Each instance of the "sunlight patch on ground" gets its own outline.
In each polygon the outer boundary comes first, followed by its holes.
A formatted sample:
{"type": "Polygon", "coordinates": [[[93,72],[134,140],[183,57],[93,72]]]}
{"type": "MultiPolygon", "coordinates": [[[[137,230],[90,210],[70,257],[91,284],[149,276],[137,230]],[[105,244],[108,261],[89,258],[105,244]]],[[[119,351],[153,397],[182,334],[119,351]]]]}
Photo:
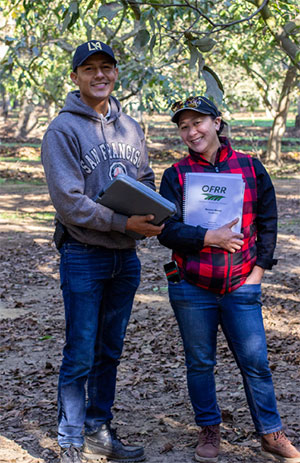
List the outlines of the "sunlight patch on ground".
{"type": "Polygon", "coordinates": [[[43,246],[49,244],[49,240],[51,242],[52,237],[51,239],[47,238],[34,238],[33,241],[38,244],[43,246]]]}
{"type": "Polygon", "coordinates": [[[159,302],[163,302],[161,303],[168,301],[168,297],[167,296],[163,296],[156,294],[136,294],[135,299],[136,302],[148,303],[159,302]]]}
{"type": "Polygon", "coordinates": [[[279,233],[278,236],[279,239],[283,240],[283,242],[287,242],[290,241],[298,247],[300,243],[300,237],[296,237],[298,236],[292,234],[288,235],[287,234],[279,233]]]}
{"type": "MultiPolygon", "coordinates": [[[[265,310],[264,313],[264,318],[265,328],[267,332],[271,330],[276,331],[276,336],[283,335],[287,337],[291,336],[295,336],[295,340],[297,338],[297,334],[299,331],[299,320],[295,318],[295,317],[289,320],[285,320],[284,323],[282,318],[276,319],[271,318],[269,310],[265,310]]],[[[269,333],[268,336],[269,339],[269,333]]]]}
{"type": "MultiPolygon", "coordinates": [[[[26,313],[26,310],[18,308],[10,308],[6,307],[5,303],[0,300],[0,320],[3,319],[13,319],[17,318],[22,315],[26,313]]],[[[0,463],[2,463],[1,456],[1,447],[0,450],[0,463]]],[[[0,447],[1,445],[1,439],[0,441],[0,447]]]]}
{"type": "Polygon", "coordinates": [[[40,458],[36,458],[31,455],[19,445],[15,442],[3,436],[0,436],[0,462],[3,463],[43,463],[46,461],[40,458]]]}
{"type": "MultiPolygon", "coordinates": [[[[273,294],[275,296],[281,296],[283,295],[283,291],[286,291],[286,286],[282,284],[277,284],[273,282],[268,283],[270,282],[263,281],[263,287],[268,288],[272,288],[273,294]]],[[[284,300],[287,301],[295,302],[299,302],[298,294],[297,293],[293,293],[289,291],[287,294],[284,294],[284,300]]]]}
{"type": "MultiPolygon", "coordinates": [[[[33,232],[45,232],[49,233],[54,231],[54,227],[51,223],[49,226],[33,225],[37,222],[28,223],[24,223],[24,221],[21,222],[23,223],[8,223],[4,220],[0,219],[1,228],[1,232],[33,232]]],[[[29,222],[32,219],[28,219],[29,222]]]]}
{"type": "Polygon", "coordinates": [[[42,273],[46,275],[50,275],[52,279],[59,281],[59,275],[53,273],[53,268],[48,265],[48,263],[44,263],[46,264],[39,265],[37,266],[37,270],[42,273]]]}

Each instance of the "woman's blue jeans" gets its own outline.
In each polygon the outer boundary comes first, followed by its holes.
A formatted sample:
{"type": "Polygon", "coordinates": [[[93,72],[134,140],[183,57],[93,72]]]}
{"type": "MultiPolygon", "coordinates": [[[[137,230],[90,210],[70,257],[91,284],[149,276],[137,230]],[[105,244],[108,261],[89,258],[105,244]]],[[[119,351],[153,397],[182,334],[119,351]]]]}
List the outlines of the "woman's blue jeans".
{"type": "Polygon", "coordinates": [[[271,373],[268,363],[266,341],[261,310],[261,285],[243,285],[233,292],[223,295],[218,295],[209,291],[190,284],[183,280],[179,283],[169,282],[169,293],[170,301],[176,316],[184,345],[186,360],[188,389],[195,415],[195,422],[200,426],[219,424],[221,420],[221,414],[217,402],[215,386],[214,369],[216,362],[216,347],[218,327],[220,324],[242,375],[246,396],[256,431],[260,434],[265,434],[277,431],[282,428],[281,422],[277,409],[271,373]]]}
{"type": "Polygon", "coordinates": [[[58,441],[61,447],[67,447],[71,444],[80,447],[83,443],[83,429],[85,424],[86,432],[95,432],[101,424],[112,419],[111,408],[114,402],[117,368],[122,351],[127,325],[130,317],[134,296],[140,281],[140,263],[134,250],[113,250],[71,242],[66,242],[61,249],[60,275],[65,308],[66,328],[66,341],[59,378],[58,391],[58,441]],[[86,383],[88,400],[86,405],[86,383]]]}

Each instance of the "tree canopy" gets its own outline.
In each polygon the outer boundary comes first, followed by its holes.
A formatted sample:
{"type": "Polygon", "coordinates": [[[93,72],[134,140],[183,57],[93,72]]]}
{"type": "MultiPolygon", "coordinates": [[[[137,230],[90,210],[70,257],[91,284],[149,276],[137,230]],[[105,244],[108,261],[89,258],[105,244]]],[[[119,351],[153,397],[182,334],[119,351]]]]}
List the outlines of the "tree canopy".
{"type": "Polygon", "coordinates": [[[205,94],[220,104],[239,104],[242,100],[250,107],[261,103],[270,111],[276,112],[272,100],[279,98],[287,70],[292,66],[299,75],[300,65],[300,9],[296,0],[213,0],[168,0],[140,2],[136,0],[100,1],[83,0],[79,1],[43,0],[37,2],[29,0],[0,0],[0,66],[0,91],[9,97],[11,102],[26,100],[36,104],[62,106],[67,91],[72,88],[69,77],[72,52],[79,44],[90,39],[99,39],[111,45],[117,57],[120,76],[116,92],[123,105],[149,112],[166,110],[172,101],[196,92],[205,94]],[[240,96],[237,91],[245,76],[250,90],[244,88],[240,96]]]}
{"type": "MultiPolygon", "coordinates": [[[[219,43],[229,39],[232,47],[251,42],[257,45],[255,52],[261,62],[260,50],[274,48],[280,50],[286,61],[292,61],[299,70],[300,63],[299,28],[300,20],[299,9],[294,1],[240,1],[179,1],[142,2],[125,0],[110,2],[96,2],[87,0],[64,2],[58,0],[46,1],[12,0],[8,6],[6,1],[0,0],[2,15],[1,40],[6,50],[1,62],[1,83],[12,98],[19,96],[31,89],[33,101],[53,101],[60,105],[69,84],[68,78],[72,52],[78,44],[85,40],[100,38],[110,44],[115,50],[121,72],[118,92],[124,102],[143,90],[142,107],[150,110],[169,105],[170,100],[189,92],[196,86],[221,103],[223,90],[221,66],[210,66],[215,57],[227,61],[226,52],[220,58],[219,43]]],[[[264,52],[265,59],[273,62],[272,52],[267,58],[264,52]]],[[[239,57],[242,61],[245,57],[246,52],[239,57]]]]}

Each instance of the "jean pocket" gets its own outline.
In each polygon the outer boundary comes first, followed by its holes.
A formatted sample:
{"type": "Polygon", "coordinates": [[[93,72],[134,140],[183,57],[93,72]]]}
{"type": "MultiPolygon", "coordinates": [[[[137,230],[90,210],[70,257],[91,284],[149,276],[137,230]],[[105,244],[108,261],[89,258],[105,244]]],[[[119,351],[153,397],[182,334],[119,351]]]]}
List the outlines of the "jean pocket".
{"type": "Polygon", "coordinates": [[[234,298],[236,298],[235,300],[239,299],[240,298],[243,303],[254,304],[261,304],[261,284],[244,284],[231,293],[234,298]]]}

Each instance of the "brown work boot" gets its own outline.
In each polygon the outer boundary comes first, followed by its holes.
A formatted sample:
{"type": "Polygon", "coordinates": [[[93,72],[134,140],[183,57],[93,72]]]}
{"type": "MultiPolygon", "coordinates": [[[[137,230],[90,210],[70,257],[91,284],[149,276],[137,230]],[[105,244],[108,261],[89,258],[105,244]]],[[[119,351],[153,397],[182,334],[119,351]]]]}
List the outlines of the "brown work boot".
{"type": "Polygon", "coordinates": [[[196,448],[195,455],[195,459],[201,462],[214,463],[218,461],[218,457],[220,445],[220,424],[214,425],[203,426],[199,434],[199,439],[198,444],[196,448]]]}
{"type": "Polygon", "coordinates": [[[262,451],[262,455],[270,459],[283,463],[300,463],[300,452],[296,449],[285,435],[281,429],[280,431],[268,434],[266,434],[261,437],[262,451]]]}

